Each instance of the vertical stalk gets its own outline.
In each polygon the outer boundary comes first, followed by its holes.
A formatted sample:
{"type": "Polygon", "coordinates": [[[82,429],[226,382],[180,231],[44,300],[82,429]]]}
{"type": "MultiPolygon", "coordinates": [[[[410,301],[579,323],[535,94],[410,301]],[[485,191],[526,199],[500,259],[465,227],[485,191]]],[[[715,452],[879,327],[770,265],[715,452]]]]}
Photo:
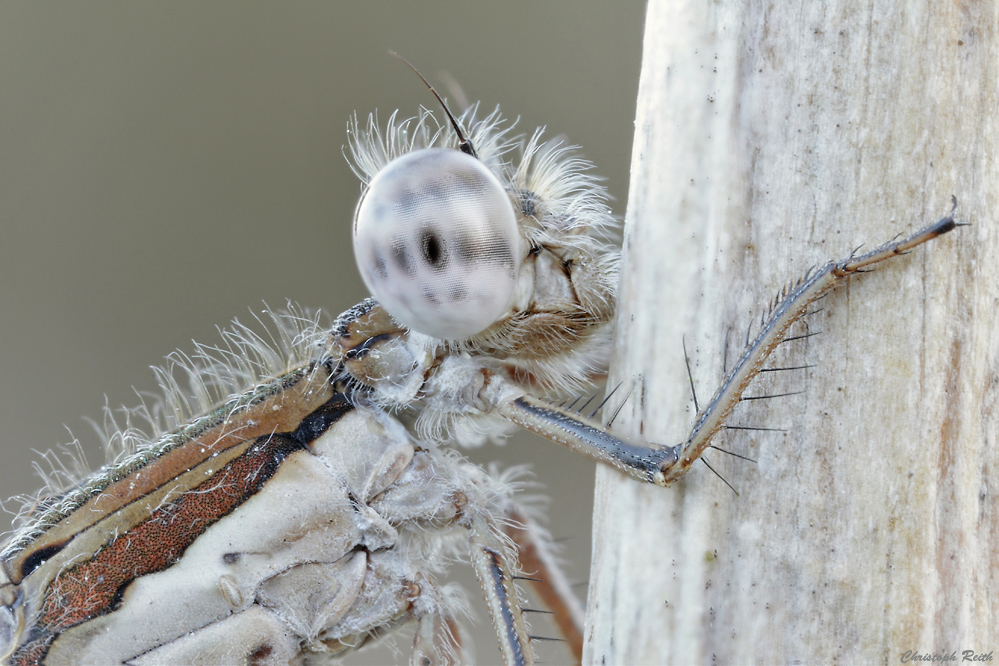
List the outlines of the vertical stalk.
{"type": "Polygon", "coordinates": [[[999,5],[854,0],[782,6],[760,3],[652,1],[649,8],[626,229],[616,348],[611,380],[641,384],[616,425],[620,433],[672,445],[684,439],[694,419],[680,342],[685,337],[700,398],[708,398],[720,380],[727,337],[729,364],[741,349],[745,331],[779,289],[813,266],[915,229],[948,213],[952,193],[960,200],[959,216],[973,224],[851,281],[825,298],[807,328],[823,334],[785,346],[782,365],[817,364],[811,369],[768,374],[758,393],[805,391],[802,395],[739,404],[731,423],[786,428],[786,432],[728,431],[716,444],[757,460],[755,465],[708,449],[708,461],[741,493],[737,496],[701,464],[668,490],[640,485],[609,468],[597,470],[594,549],[584,661],[590,663],[898,662],[905,653],[994,649],[998,623],[999,487],[999,237],[994,216],[999,205],[999,5]]]}

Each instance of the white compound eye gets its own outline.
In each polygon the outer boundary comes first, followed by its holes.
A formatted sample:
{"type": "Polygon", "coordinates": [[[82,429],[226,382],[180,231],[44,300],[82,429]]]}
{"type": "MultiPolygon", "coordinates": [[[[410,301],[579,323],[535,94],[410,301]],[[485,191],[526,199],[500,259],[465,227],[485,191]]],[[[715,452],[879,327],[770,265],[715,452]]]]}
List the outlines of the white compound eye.
{"type": "Polygon", "coordinates": [[[392,161],[373,178],[357,210],[354,223],[354,252],[362,277],[375,298],[391,314],[410,329],[442,339],[462,339],[477,334],[491,325],[503,314],[511,301],[521,258],[521,241],[512,204],[502,184],[479,160],[457,150],[433,148],[414,151],[392,161]]]}

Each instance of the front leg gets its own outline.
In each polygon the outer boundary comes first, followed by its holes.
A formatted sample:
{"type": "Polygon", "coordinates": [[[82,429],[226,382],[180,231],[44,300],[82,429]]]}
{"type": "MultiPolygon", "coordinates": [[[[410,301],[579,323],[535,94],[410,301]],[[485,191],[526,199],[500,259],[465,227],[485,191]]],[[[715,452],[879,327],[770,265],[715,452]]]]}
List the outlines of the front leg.
{"type": "Polygon", "coordinates": [[[630,443],[610,434],[608,429],[585,415],[568,411],[513,389],[500,379],[494,379],[482,393],[502,415],[524,428],[602,463],[611,465],[639,480],[665,486],[680,478],[705,451],[753,380],[763,369],[769,357],[789,336],[790,329],[808,310],[810,305],[853,275],[864,272],[873,265],[904,253],[959,226],[952,216],[947,216],[905,238],[890,241],[864,254],[829,263],[807,275],[782,293],[756,337],[747,347],[707,405],[698,412],[691,432],[680,445],[662,446],[630,443]]]}

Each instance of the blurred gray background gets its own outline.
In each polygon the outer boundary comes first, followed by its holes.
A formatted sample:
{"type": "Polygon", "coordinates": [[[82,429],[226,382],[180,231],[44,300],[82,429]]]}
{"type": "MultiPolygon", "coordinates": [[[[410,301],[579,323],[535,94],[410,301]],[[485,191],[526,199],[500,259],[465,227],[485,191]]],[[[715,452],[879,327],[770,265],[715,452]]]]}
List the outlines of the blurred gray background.
{"type": "MultiPolygon", "coordinates": [[[[574,2],[416,3],[1,3],[0,24],[0,402],[5,435],[0,446],[0,497],[33,492],[39,484],[30,466],[38,452],[70,439],[67,427],[84,442],[93,467],[104,459],[85,416],[100,420],[102,406],[136,403],[135,393],[156,387],[149,369],[173,349],[191,350],[190,339],[211,343],[218,339],[215,328],[266,303],[280,307],[287,299],[336,314],[368,295],[353,266],[349,224],[360,187],[341,154],[348,114],[378,111],[383,120],[396,107],[411,115],[421,104],[437,109],[423,85],[386,51],[401,52],[443,90],[450,75],[469,98],[519,117],[522,132],[541,125],[579,145],[607,179],[618,215],[624,213],[644,15],[643,2],[574,2]]],[[[553,445],[525,435],[507,445],[468,452],[478,462],[531,463],[550,500],[551,529],[563,541],[572,578],[585,582],[589,560],[593,466],[553,445]]],[[[488,634],[476,637],[478,658],[485,663],[499,656],[488,634]]],[[[539,656],[553,663],[566,660],[557,645],[539,656]]],[[[10,516],[2,516],[0,530],[8,529],[10,516]]]]}

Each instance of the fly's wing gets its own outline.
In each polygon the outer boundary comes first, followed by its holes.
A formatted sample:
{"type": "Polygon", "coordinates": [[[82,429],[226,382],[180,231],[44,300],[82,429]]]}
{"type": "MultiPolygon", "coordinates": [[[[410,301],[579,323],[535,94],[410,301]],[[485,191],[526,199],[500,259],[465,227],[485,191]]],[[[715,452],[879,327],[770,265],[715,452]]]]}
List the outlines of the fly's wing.
{"type": "MultiPolygon", "coordinates": [[[[270,549],[286,533],[271,526],[278,515],[304,530],[311,520],[304,504],[263,505],[273,500],[277,484],[301,497],[306,488],[319,492],[326,506],[349,506],[349,502],[309,467],[308,443],[354,408],[346,396],[335,390],[328,367],[302,367],[239,396],[116,465],[103,468],[76,489],[47,503],[7,542],[0,557],[5,582],[2,589],[14,617],[13,663],[31,663],[44,654],[85,643],[97,632],[108,636],[101,659],[131,656],[229,614],[245,601],[239,588],[228,584],[227,568],[241,567],[241,580],[261,579],[293,563],[296,554],[288,551],[285,563],[279,555],[252,573],[224,553],[270,549]],[[130,655],[115,651],[115,640],[126,642],[130,655]],[[182,603],[163,604],[178,599],[175,585],[185,590],[182,603]]],[[[356,537],[346,524],[339,526],[342,553],[356,537]]]]}

